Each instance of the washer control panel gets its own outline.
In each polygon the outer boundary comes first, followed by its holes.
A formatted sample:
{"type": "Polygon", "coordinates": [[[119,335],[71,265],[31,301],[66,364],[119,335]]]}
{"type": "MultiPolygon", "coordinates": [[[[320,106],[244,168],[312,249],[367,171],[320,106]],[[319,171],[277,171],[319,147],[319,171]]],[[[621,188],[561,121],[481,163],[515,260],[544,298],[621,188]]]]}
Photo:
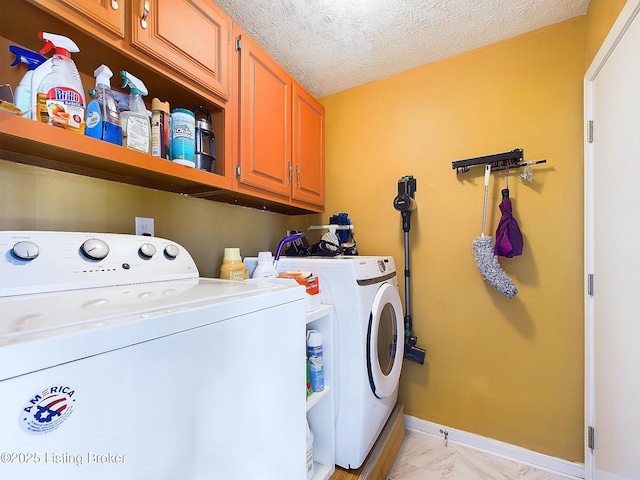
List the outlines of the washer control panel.
{"type": "Polygon", "coordinates": [[[197,278],[199,274],[196,265],[189,253],[179,244],[162,238],[122,234],[34,231],[0,231],[0,297],[140,283],[187,278],[197,278]]]}

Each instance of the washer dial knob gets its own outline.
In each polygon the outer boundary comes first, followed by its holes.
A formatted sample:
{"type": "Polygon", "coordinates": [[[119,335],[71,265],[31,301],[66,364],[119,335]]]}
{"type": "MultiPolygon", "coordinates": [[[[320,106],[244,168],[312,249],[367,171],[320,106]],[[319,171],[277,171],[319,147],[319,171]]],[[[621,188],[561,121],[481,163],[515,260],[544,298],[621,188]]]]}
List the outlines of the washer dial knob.
{"type": "Polygon", "coordinates": [[[24,260],[31,260],[37,258],[40,252],[39,248],[36,244],[30,241],[18,241],[13,247],[11,253],[17,258],[24,260]]]}
{"type": "Polygon", "coordinates": [[[86,240],[82,245],[81,248],[82,253],[88,258],[94,260],[102,260],[108,255],[110,250],[107,244],[102,240],[95,238],[86,240]]]}
{"type": "Polygon", "coordinates": [[[156,248],[150,243],[144,243],[139,247],[139,252],[143,257],[147,258],[151,258],[156,252],[156,248]]]}
{"type": "Polygon", "coordinates": [[[176,258],[178,256],[179,252],[179,248],[174,244],[170,244],[165,247],[164,252],[166,256],[172,259],[176,258]]]}

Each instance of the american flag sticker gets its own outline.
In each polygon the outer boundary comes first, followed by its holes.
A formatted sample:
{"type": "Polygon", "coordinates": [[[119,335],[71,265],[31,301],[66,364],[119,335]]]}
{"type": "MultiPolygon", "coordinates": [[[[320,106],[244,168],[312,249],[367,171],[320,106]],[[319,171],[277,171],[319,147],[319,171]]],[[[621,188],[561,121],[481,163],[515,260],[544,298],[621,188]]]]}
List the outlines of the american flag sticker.
{"type": "Polygon", "coordinates": [[[25,433],[38,435],[47,433],[56,429],[69,418],[73,411],[76,398],[76,392],[72,387],[63,385],[56,385],[47,387],[33,395],[24,405],[20,413],[20,424],[22,429],[25,433]]]}

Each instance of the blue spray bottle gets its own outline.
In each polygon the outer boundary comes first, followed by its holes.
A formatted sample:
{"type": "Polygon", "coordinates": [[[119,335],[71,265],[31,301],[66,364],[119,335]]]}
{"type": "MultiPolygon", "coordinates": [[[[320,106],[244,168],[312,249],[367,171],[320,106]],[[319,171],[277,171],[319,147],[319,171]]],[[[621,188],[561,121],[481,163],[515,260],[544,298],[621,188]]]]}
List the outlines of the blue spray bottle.
{"type": "Polygon", "coordinates": [[[34,118],[33,108],[36,105],[31,105],[31,90],[33,71],[41,64],[46,61],[46,57],[38,53],[12,44],[9,49],[16,57],[11,66],[15,66],[21,63],[27,64],[28,70],[22,78],[15,90],[14,97],[14,104],[21,110],[23,116],[30,119],[34,118]]]}
{"type": "Polygon", "coordinates": [[[94,98],[88,104],[87,109],[85,131],[85,135],[112,143],[118,145],[122,145],[123,135],[116,101],[110,86],[110,80],[113,75],[112,71],[104,63],[93,72],[96,79],[96,87],[94,91],[94,98]]]}

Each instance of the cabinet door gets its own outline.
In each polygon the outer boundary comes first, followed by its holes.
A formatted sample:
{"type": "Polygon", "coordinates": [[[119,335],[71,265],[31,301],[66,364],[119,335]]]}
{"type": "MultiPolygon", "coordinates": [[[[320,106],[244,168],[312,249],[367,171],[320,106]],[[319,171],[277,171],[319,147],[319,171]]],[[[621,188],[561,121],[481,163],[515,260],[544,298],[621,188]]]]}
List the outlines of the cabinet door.
{"type": "Polygon", "coordinates": [[[212,90],[226,100],[229,96],[229,73],[231,20],[210,1],[198,0],[133,0],[131,43],[134,47],[204,87],[212,90]]]}
{"type": "Polygon", "coordinates": [[[240,65],[239,160],[240,171],[238,180],[240,184],[258,188],[284,197],[288,200],[290,196],[292,168],[291,161],[291,93],[292,80],[288,73],[269,57],[246,35],[241,35],[240,40],[240,65]]]}
{"type": "Polygon", "coordinates": [[[298,85],[294,83],[293,91],[292,137],[293,143],[292,150],[293,168],[293,180],[292,199],[320,206],[324,206],[324,126],[325,122],[324,107],[298,85]]]}
{"type": "Polygon", "coordinates": [[[82,19],[86,19],[120,38],[124,38],[125,26],[125,0],[37,0],[36,3],[55,13],[66,17],[64,9],[66,7],[75,13],[79,14],[82,19]]]}

